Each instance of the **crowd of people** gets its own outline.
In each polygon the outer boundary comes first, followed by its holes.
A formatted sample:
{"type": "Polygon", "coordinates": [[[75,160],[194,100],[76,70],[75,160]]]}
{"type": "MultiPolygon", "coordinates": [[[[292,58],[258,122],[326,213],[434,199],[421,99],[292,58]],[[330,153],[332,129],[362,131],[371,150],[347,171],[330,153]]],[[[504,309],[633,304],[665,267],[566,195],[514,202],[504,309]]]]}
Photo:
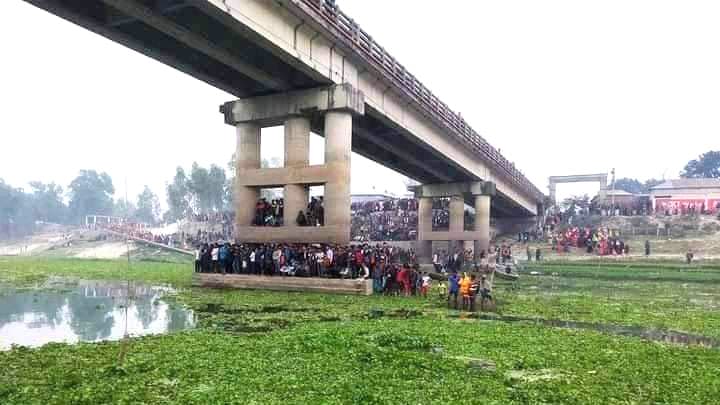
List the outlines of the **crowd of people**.
{"type": "MultiPolygon", "coordinates": [[[[414,296],[427,297],[434,282],[429,273],[421,271],[414,251],[390,246],[386,243],[371,245],[367,244],[346,246],[314,244],[237,244],[228,242],[204,244],[195,250],[195,272],[207,273],[261,275],[268,276],[337,278],[371,280],[374,293],[392,296],[414,296]]],[[[475,310],[475,299],[478,295],[483,301],[491,299],[490,286],[484,275],[458,275],[464,263],[471,263],[472,252],[458,250],[452,255],[448,255],[448,271],[447,286],[444,280],[439,283],[438,290],[441,297],[447,298],[449,306],[458,309],[475,310]]],[[[503,254],[511,252],[503,250],[503,254]]],[[[435,256],[442,254],[438,251],[435,256]]]]}
{"type": "Polygon", "coordinates": [[[255,208],[255,213],[253,221],[253,226],[283,226],[284,210],[284,198],[270,200],[269,202],[266,198],[262,198],[257,201],[255,208]]]}
{"type": "Polygon", "coordinates": [[[666,216],[677,215],[690,215],[711,214],[715,212],[720,213],[720,201],[709,201],[707,206],[703,200],[703,202],[699,201],[665,201],[661,200],[657,202],[656,212],[663,214],[666,216]]]}
{"type": "MultiPolygon", "coordinates": [[[[252,226],[271,226],[275,227],[284,225],[285,207],[283,198],[269,200],[262,198],[256,202],[255,213],[252,226]]],[[[295,224],[299,226],[324,226],[324,201],[322,196],[319,197],[312,197],[304,211],[299,211],[295,217],[295,224]]]]}
{"type": "MultiPolygon", "coordinates": [[[[351,236],[354,241],[409,241],[417,239],[418,229],[418,201],[413,198],[388,198],[384,199],[356,202],[351,205],[351,236]]],[[[432,214],[432,231],[439,231],[448,230],[450,218],[449,211],[449,199],[445,198],[433,199],[432,214]]],[[[464,225],[467,230],[473,229],[474,223],[474,216],[468,211],[464,211],[464,225]]]]}
{"type": "Polygon", "coordinates": [[[476,311],[476,305],[479,296],[482,311],[488,304],[492,304],[492,299],[491,286],[487,279],[485,274],[481,274],[479,280],[475,274],[468,275],[466,272],[461,276],[457,271],[453,271],[448,277],[447,282],[447,287],[441,283],[440,294],[447,296],[448,308],[467,310],[472,312],[476,311]]]}
{"type": "MultiPolygon", "coordinates": [[[[386,274],[395,274],[402,269],[417,269],[417,259],[414,251],[390,246],[385,243],[372,246],[368,244],[347,246],[316,244],[238,244],[227,242],[201,244],[195,251],[196,261],[195,271],[209,273],[246,274],[273,276],[317,277],[383,280],[386,274]]],[[[392,284],[383,281],[382,288],[376,283],[376,290],[394,290],[392,284]]]]}
{"type": "MultiPolygon", "coordinates": [[[[216,212],[201,214],[192,214],[189,219],[193,222],[199,223],[216,224],[221,224],[221,235],[231,235],[233,232],[235,219],[235,215],[234,211],[219,211],[221,212],[216,212]]],[[[202,238],[198,235],[196,239],[199,240],[206,240],[208,239],[202,238]]]]}
{"type": "Polygon", "coordinates": [[[356,202],[351,205],[351,234],[354,241],[402,241],[415,240],[417,236],[418,219],[417,214],[417,199],[385,199],[360,202],[356,202]]]}
{"type": "Polygon", "coordinates": [[[195,233],[178,232],[169,234],[158,234],[154,233],[148,228],[131,223],[118,224],[106,224],[104,228],[115,232],[124,234],[131,237],[165,245],[172,248],[187,249],[191,249],[194,247],[220,240],[228,240],[232,239],[231,226],[228,230],[228,234],[222,231],[213,231],[199,230],[195,233]]]}
{"type": "Polygon", "coordinates": [[[562,253],[569,253],[571,248],[578,248],[583,249],[589,254],[596,254],[601,256],[612,255],[627,255],[629,252],[629,247],[617,232],[605,227],[594,229],[587,227],[583,228],[577,227],[569,227],[563,230],[557,230],[552,233],[551,238],[551,245],[553,250],[562,253]]]}

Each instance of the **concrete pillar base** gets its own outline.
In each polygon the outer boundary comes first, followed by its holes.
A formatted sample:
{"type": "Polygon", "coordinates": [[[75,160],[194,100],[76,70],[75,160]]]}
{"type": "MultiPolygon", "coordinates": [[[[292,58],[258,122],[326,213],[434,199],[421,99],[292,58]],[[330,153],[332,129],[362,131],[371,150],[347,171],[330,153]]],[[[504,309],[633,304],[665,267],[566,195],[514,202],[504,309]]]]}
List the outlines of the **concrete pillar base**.
{"type": "MultiPolygon", "coordinates": [[[[236,127],[237,142],[236,153],[236,172],[240,172],[247,169],[256,169],[260,168],[260,127],[252,123],[238,123],[236,127]]],[[[238,182],[239,176],[235,176],[236,181],[234,189],[234,202],[236,213],[236,224],[238,227],[251,225],[254,219],[256,202],[259,199],[260,193],[258,188],[243,186],[238,182]]]]}
{"type": "Polygon", "coordinates": [[[338,227],[347,230],[347,237],[340,243],[349,243],[350,239],[351,219],[351,205],[350,182],[352,134],[352,116],[350,112],[342,111],[330,111],[325,116],[325,163],[332,166],[335,170],[332,178],[325,184],[324,207],[325,225],[338,227]]]}
{"type": "Polygon", "coordinates": [[[486,251],[486,255],[489,248],[490,234],[490,220],[491,200],[491,196],[487,195],[477,195],[475,198],[475,231],[479,233],[480,237],[474,242],[474,253],[476,260],[479,260],[480,252],[486,251]]]}

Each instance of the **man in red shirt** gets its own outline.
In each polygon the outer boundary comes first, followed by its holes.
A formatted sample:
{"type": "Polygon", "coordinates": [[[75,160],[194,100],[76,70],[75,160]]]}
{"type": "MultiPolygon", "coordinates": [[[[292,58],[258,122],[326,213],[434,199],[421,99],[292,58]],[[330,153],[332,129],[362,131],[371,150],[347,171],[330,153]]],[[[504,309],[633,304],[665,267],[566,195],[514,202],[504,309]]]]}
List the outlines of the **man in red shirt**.
{"type": "Polygon", "coordinates": [[[364,256],[363,252],[361,248],[356,248],[355,252],[354,253],[353,274],[353,278],[357,278],[361,271],[364,260],[364,256]]]}
{"type": "Polygon", "coordinates": [[[410,296],[409,268],[405,263],[397,274],[397,280],[405,296],[410,296]]]}

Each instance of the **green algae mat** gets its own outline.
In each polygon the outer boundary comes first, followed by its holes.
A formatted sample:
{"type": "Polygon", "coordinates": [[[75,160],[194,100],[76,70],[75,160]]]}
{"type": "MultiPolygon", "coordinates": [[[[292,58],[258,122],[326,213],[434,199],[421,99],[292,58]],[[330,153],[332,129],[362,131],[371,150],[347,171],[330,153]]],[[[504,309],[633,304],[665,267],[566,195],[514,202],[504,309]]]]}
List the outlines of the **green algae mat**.
{"type": "MultiPolygon", "coordinates": [[[[113,342],[47,345],[33,349],[18,347],[0,353],[0,403],[5,404],[232,404],[468,403],[499,404],[720,404],[720,349],[668,343],[592,330],[553,327],[534,321],[509,322],[483,319],[449,310],[435,293],[428,299],[388,297],[352,297],[311,294],[191,289],[191,264],[136,262],[83,260],[0,258],[0,285],[36,289],[50,276],[111,280],[129,279],[149,283],[169,283],[180,289],[167,301],[194,310],[197,322],[194,330],[113,342]]],[[[523,277],[519,283],[497,286],[498,313],[491,316],[551,320],[561,320],[686,332],[715,339],[719,338],[720,272],[708,268],[683,279],[684,269],[651,266],[625,269],[592,267],[593,274],[577,274],[583,267],[568,268],[565,275],[559,264],[541,270],[549,275],[523,277]]]]}

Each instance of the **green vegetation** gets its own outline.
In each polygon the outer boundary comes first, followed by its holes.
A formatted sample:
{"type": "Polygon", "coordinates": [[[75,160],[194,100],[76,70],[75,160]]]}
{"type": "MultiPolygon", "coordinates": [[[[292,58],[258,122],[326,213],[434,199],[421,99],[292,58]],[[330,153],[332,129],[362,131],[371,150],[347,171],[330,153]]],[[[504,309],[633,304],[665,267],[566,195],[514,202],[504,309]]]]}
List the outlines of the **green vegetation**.
{"type": "MultiPolygon", "coordinates": [[[[449,310],[436,295],[426,300],[411,298],[342,296],[293,293],[192,289],[190,264],[133,262],[129,271],[125,261],[45,260],[13,258],[0,260],[0,284],[33,285],[51,275],[100,279],[129,279],[154,283],[171,283],[182,288],[173,299],[196,310],[198,329],[170,335],[132,339],[126,345],[117,342],[71,345],[52,344],[34,350],[20,348],[0,353],[0,403],[18,404],[177,403],[526,403],[711,403],[720,396],[720,350],[664,344],[584,330],[559,329],[523,322],[480,321],[449,310]]],[[[720,270],[711,267],[687,268],[669,265],[606,266],[549,264],[531,269],[548,275],[523,277],[519,284],[499,284],[496,293],[501,314],[673,329],[720,338],[720,270]]]]}
{"type": "Polygon", "coordinates": [[[248,335],[221,334],[201,330],[167,336],[133,340],[125,352],[125,363],[117,364],[123,348],[119,343],[69,346],[50,345],[37,350],[20,350],[0,354],[0,363],[7,377],[0,381],[0,396],[7,403],[62,403],[85,404],[110,403],[261,403],[518,403],[706,403],[720,394],[720,382],[717,378],[718,353],[703,349],[669,347],[630,339],[528,326],[441,320],[380,320],[307,324],[284,332],[248,335]]]}
{"type": "Polygon", "coordinates": [[[93,280],[122,280],[126,279],[151,283],[169,283],[178,287],[188,287],[191,283],[192,270],[190,262],[182,263],[154,262],[134,262],[129,267],[127,261],[119,260],[56,259],[52,258],[30,258],[0,257],[0,284],[11,284],[29,286],[40,283],[50,276],[71,277],[93,280]]]}

